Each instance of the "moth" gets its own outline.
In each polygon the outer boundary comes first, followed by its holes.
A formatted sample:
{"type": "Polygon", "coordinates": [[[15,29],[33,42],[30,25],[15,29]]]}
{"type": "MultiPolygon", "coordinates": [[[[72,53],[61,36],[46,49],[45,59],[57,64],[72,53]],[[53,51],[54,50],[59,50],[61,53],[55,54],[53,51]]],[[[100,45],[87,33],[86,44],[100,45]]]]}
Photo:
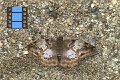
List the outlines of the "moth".
{"type": "Polygon", "coordinates": [[[65,39],[61,36],[56,39],[51,38],[49,39],[44,39],[40,38],[31,43],[27,45],[28,52],[31,54],[32,54],[40,59],[40,62],[45,66],[55,66],[70,67],[77,66],[79,62],[79,59],[84,58],[90,55],[90,53],[91,55],[95,47],[84,41],[77,39],[65,39]]]}

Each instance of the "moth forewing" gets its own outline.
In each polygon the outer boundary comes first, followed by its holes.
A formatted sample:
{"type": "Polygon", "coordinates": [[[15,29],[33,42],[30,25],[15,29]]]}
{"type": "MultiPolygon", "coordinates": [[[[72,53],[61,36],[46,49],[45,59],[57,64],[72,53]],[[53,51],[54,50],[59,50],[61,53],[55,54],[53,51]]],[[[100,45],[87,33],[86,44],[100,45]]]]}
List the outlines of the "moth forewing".
{"type": "Polygon", "coordinates": [[[81,49],[84,45],[84,41],[78,39],[72,44],[74,44],[73,48],[76,52],[78,50],[76,49],[81,49]]]}
{"type": "Polygon", "coordinates": [[[88,43],[80,40],[76,40],[76,42],[74,44],[73,51],[74,49],[77,53],[79,58],[84,58],[90,55],[91,53],[92,55],[93,50],[95,47],[88,43]]]}
{"type": "Polygon", "coordinates": [[[47,49],[44,50],[42,56],[41,54],[41,58],[40,59],[42,64],[46,66],[54,66],[58,65],[58,62],[56,50],[56,41],[52,39],[46,39],[45,42],[46,40],[47,49]]]}
{"type": "Polygon", "coordinates": [[[58,64],[57,55],[52,49],[46,49],[43,53],[43,54],[40,59],[41,59],[41,63],[46,66],[56,66],[58,64]]]}
{"type": "Polygon", "coordinates": [[[35,56],[41,56],[41,55],[45,48],[42,47],[45,47],[45,42],[46,44],[45,40],[40,38],[41,39],[38,39],[30,43],[26,46],[28,50],[28,52],[34,55],[35,56]]]}
{"type": "Polygon", "coordinates": [[[46,43],[45,39],[43,39],[39,40],[39,41],[36,45],[40,48],[44,49],[43,50],[47,49],[46,43]]]}
{"type": "Polygon", "coordinates": [[[72,48],[74,41],[72,40],[65,40],[63,46],[64,44],[63,49],[63,53],[61,57],[60,66],[65,67],[72,67],[78,65],[78,55],[77,54],[72,48]]]}
{"type": "Polygon", "coordinates": [[[78,65],[78,58],[77,57],[75,58],[70,58],[66,56],[63,56],[61,57],[60,66],[65,67],[72,67],[78,65]]]}

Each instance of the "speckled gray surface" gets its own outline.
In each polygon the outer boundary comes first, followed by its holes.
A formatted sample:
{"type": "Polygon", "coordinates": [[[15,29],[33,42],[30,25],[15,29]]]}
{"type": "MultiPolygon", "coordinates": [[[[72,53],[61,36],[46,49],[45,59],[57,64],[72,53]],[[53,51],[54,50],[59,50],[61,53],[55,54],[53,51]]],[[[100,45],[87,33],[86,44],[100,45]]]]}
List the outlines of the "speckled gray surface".
{"type": "Polygon", "coordinates": [[[28,24],[28,29],[14,29],[6,28],[6,9],[7,7],[12,5],[16,5],[16,4],[15,0],[0,0],[0,11],[1,9],[0,16],[0,80],[120,80],[120,25],[120,0],[65,0],[28,0],[30,1],[24,0],[18,0],[18,5],[23,5],[28,7],[29,9],[28,24]],[[91,56],[82,60],[79,64],[79,66],[71,68],[51,67],[44,67],[44,66],[40,64],[39,60],[34,57],[31,55],[27,54],[27,50],[24,47],[30,42],[31,42],[41,35],[45,35],[47,37],[57,37],[60,35],[64,36],[64,38],[78,38],[82,39],[91,43],[95,41],[96,43],[96,52],[91,56]]]}

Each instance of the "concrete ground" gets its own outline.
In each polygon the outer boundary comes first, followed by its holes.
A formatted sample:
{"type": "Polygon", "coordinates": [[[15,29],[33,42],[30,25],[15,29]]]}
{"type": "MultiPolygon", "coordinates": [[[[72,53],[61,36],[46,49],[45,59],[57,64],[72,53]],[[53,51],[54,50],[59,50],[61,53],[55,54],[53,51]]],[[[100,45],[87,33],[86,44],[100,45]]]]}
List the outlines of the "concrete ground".
{"type": "Polygon", "coordinates": [[[16,1],[14,0],[0,0],[0,80],[120,80],[120,0],[28,0],[18,0],[17,5],[24,5],[22,6],[28,7],[28,29],[13,29],[7,28],[7,20],[6,22],[7,14],[7,7],[10,6],[16,5],[16,1]],[[71,68],[53,67],[45,67],[40,63],[38,59],[31,55],[27,53],[25,46],[29,43],[41,36],[42,35],[43,35],[48,38],[51,37],[57,38],[60,34],[61,35],[65,38],[71,38],[69,39],[76,38],[81,39],[88,42],[92,44],[92,43],[96,42],[95,47],[96,45],[96,50],[93,55],[86,58],[80,61],[79,65],[76,67],[71,68]]]}

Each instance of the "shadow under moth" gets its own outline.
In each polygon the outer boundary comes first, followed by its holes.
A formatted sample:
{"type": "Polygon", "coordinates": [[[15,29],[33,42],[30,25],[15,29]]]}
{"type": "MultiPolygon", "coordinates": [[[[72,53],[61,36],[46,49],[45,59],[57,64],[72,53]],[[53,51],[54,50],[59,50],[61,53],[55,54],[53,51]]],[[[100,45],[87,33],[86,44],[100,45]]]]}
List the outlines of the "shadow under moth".
{"type": "Polygon", "coordinates": [[[84,58],[88,56],[93,53],[93,51],[95,47],[86,42],[83,41],[78,39],[63,39],[63,37],[59,36],[61,37],[59,37],[56,39],[50,38],[52,39],[41,39],[43,38],[38,39],[31,43],[27,45],[28,52],[39,58],[41,63],[45,66],[59,66],[57,65],[64,67],[72,67],[78,65],[79,59],[84,58]]]}

